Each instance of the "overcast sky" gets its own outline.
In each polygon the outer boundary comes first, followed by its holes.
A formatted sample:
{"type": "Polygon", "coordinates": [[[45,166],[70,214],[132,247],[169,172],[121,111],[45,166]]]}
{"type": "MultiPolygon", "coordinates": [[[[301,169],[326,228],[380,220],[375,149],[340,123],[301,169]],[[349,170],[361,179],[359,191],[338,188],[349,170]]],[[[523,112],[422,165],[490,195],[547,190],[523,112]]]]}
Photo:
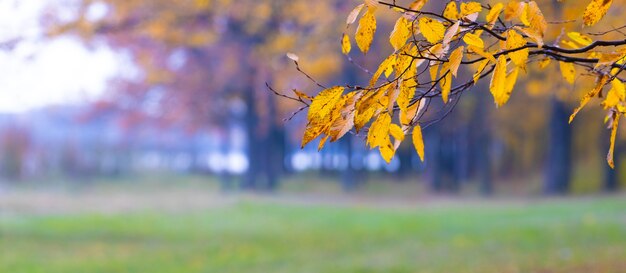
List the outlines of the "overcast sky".
{"type": "Polygon", "coordinates": [[[40,29],[38,25],[38,18],[46,2],[51,2],[55,0],[0,0],[0,42],[23,36],[26,40],[10,51],[0,50],[0,112],[22,112],[27,110],[52,104],[73,103],[80,103],[96,97],[106,90],[107,80],[116,75],[121,62],[120,55],[103,46],[88,49],[74,39],[68,38],[63,38],[52,41],[40,39],[40,29]]]}

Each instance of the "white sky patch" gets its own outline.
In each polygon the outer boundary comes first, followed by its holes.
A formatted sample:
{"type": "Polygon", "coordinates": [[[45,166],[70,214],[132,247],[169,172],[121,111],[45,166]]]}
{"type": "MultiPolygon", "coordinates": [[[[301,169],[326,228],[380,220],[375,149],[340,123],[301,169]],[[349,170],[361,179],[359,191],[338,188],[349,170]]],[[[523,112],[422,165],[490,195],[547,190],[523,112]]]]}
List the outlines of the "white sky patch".
{"type": "Polygon", "coordinates": [[[51,40],[40,37],[39,17],[46,2],[51,1],[33,0],[0,0],[0,41],[7,41],[19,36],[25,39],[12,50],[0,50],[0,112],[22,112],[31,109],[53,104],[78,103],[85,102],[99,96],[106,91],[107,81],[117,75],[123,61],[122,56],[103,46],[88,49],[75,39],[69,38],[60,38],[51,40]]]}

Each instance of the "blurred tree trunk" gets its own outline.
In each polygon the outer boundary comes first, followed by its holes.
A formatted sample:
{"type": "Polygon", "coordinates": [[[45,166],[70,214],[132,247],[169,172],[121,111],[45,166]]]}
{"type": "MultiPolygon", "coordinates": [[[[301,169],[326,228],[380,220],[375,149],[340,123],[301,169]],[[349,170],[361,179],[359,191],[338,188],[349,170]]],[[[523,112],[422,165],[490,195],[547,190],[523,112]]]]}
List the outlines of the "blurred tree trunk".
{"type": "Polygon", "coordinates": [[[248,109],[245,116],[246,132],[248,147],[248,169],[245,175],[242,185],[242,189],[247,190],[262,190],[273,191],[277,189],[279,185],[279,177],[282,172],[285,155],[285,130],[273,121],[277,115],[276,97],[268,93],[262,93],[266,96],[263,101],[267,101],[267,117],[262,122],[258,114],[256,105],[258,102],[253,92],[245,92],[244,95],[248,109]]]}
{"type": "Polygon", "coordinates": [[[433,192],[438,192],[441,190],[442,178],[443,176],[440,148],[439,148],[441,140],[441,133],[439,128],[439,124],[435,124],[429,128],[431,130],[428,132],[424,132],[428,135],[427,140],[429,144],[425,147],[427,150],[426,154],[429,155],[427,162],[427,166],[430,172],[431,183],[430,187],[433,192]]]}
{"type": "Polygon", "coordinates": [[[544,185],[544,193],[550,195],[561,195],[565,194],[569,191],[572,167],[571,151],[572,141],[572,131],[571,127],[568,123],[568,119],[571,111],[565,103],[554,97],[551,99],[550,114],[550,118],[548,126],[549,136],[547,151],[547,158],[546,173],[544,185]]]}
{"type": "Polygon", "coordinates": [[[437,193],[457,193],[459,188],[456,167],[456,146],[454,142],[454,134],[442,129],[448,127],[443,120],[432,127],[432,132],[430,135],[430,142],[433,147],[431,155],[432,161],[431,167],[432,175],[431,189],[437,193]]]}
{"type": "MultiPolygon", "coordinates": [[[[475,163],[478,179],[480,184],[479,188],[482,195],[487,196],[493,193],[492,163],[491,148],[492,132],[489,119],[488,121],[490,106],[489,108],[490,101],[486,93],[477,94],[477,98],[473,121],[472,127],[476,135],[476,146],[475,163]]],[[[482,87],[486,90],[487,86],[483,82],[482,87]]]]}
{"type": "MultiPolygon", "coordinates": [[[[612,169],[607,163],[604,154],[600,157],[603,168],[603,190],[606,192],[616,192],[619,188],[618,172],[620,160],[621,152],[619,142],[616,141],[614,155],[615,169],[612,169]]],[[[605,152],[609,150],[610,144],[610,130],[603,129],[600,137],[601,147],[601,151],[605,152]]]]}
{"type": "Polygon", "coordinates": [[[250,90],[243,92],[244,99],[247,107],[244,117],[244,122],[246,129],[247,150],[248,162],[248,167],[240,187],[244,190],[253,190],[257,189],[257,180],[260,169],[261,158],[260,157],[260,147],[261,143],[257,135],[259,121],[256,114],[256,102],[254,97],[254,93],[250,90]]]}
{"type": "Polygon", "coordinates": [[[403,180],[412,175],[413,169],[413,161],[412,163],[413,154],[415,154],[415,149],[411,146],[406,144],[410,142],[404,142],[398,149],[396,155],[400,162],[400,165],[396,177],[401,180],[403,180]]]}
{"type": "Polygon", "coordinates": [[[471,132],[469,123],[463,122],[459,127],[454,133],[454,140],[456,145],[455,154],[455,163],[455,170],[456,176],[461,184],[469,178],[469,169],[471,153],[470,150],[471,132]]]}
{"type": "Polygon", "coordinates": [[[283,127],[277,125],[274,120],[277,116],[276,101],[277,97],[269,94],[270,93],[265,93],[268,97],[269,116],[267,121],[268,129],[263,146],[265,150],[263,154],[264,158],[264,166],[263,170],[266,176],[266,189],[269,191],[275,191],[279,185],[279,177],[283,170],[285,155],[285,132],[283,127]]]}
{"type": "Polygon", "coordinates": [[[341,187],[344,192],[350,192],[355,190],[357,186],[357,178],[356,173],[351,163],[353,152],[353,136],[350,134],[348,134],[339,140],[342,149],[340,150],[345,151],[347,158],[347,165],[341,174],[341,187]]]}

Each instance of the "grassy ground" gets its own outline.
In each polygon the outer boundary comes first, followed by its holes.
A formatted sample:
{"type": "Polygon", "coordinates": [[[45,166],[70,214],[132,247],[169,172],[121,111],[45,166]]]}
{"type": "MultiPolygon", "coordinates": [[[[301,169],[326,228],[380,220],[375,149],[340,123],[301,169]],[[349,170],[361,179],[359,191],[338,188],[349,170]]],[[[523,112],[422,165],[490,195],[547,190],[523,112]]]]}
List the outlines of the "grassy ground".
{"type": "MultiPolygon", "coordinates": [[[[626,198],[622,196],[555,200],[481,201],[442,201],[372,202],[354,197],[345,202],[321,202],[282,196],[268,197],[233,196],[225,197],[196,190],[190,192],[176,191],[174,187],[165,194],[141,190],[129,190],[128,195],[102,190],[105,194],[88,193],[60,195],[70,203],[47,210],[35,210],[0,202],[0,272],[155,272],[451,272],[626,272],[626,198]],[[153,205],[133,209],[123,206],[113,210],[106,209],[124,204],[124,197],[153,205]],[[66,210],[81,204],[94,207],[84,210],[66,210]],[[206,199],[210,201],[200,202],[195,199],[206,199]]],[[[23,195],[31,202],[47,208],[61,201],[40,195],[23,195]]]]}

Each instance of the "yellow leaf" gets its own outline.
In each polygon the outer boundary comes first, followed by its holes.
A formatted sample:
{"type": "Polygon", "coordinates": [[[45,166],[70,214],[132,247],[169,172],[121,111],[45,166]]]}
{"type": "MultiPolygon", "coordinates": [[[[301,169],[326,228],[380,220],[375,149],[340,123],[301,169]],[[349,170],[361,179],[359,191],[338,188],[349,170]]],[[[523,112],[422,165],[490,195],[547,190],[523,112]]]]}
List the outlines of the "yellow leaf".
{"type": "Polygon", "coordinates": [[[440,63],[436,63],[432,65],[431,65],[429,69],[430,77],[431,75],[431,80],[432,82],[436,82],[438,78],[439,74],[440,63]]]}
{"type": "Polygon", "coordinates": [[[456,77],[457,77],[457,75],[458,69],[462,61],[463,56],[464,48],[463,46],[460,46],[451,53],[449,60],[450,64],[449,67],[452,74],[456,77]]]}
{"type": "Polygon", "coordinates": [[[400,17],[396,22],[393,30],[390,35],[390,42],[393,47],[396,51],[400,49],[405,44],[407,40],[411,35],[412,24],[409,20],[404,17],[400,17]]]}
{"type": "Polygon", "coordinates": [[[478,36],[474,34],[470,33],[468,33],[463,37],[463,41],[468,45],[476,47],[482,49],[484,48],[484,43],[482,39],[478,36]]]}
{"type": "Polygon", "coordinates": [[[473,80],[475,84],[480,78],[480,77],[489,63],[489,61],[490,60],[486,59],[481,61],[478,63],[478,68],[474,75],[473,76],[473,80]]]}
{"type": "Polygon", "coordinates": [[[320,141],[318,145],[318,152],[322,150],[325,144],[329,137],[328,135],[327,135],[323,137],[320,141]]]}
{"type": "Polygon", "coordinates": [[[447,52],[447,48],[444,48],[442,44],[436,44],[431,47],[428,50],[425,55],[430,58],[433,57],[438,58],[442,58],[447,52]]]}
{"type": "Polygon", "coordinates": [[[531,1],[527,3],[528,7],[528,15],[530,24],[530,28],[534,30],[542,37],[543,37],[547,29],[547,23],[543,15],[536,2],[535,1],[531,1]]]}
{"type": "Polygon", "coordinates": [[[318,95],[314,97],[310,106],[308,114],[308,119],[311,120],[318,118],[323,118],[330,113],[330,112],[335,106],[339,101],[344,90],[344,87],[339,86],[335,86],[321,91],[318,95]]]}
{"type": "Polygon", "coordinates": [[[379,66],[370,81],[370,87],[374,86],[382,74],[390,69],[392,69],[396,62],[396,56],[397,55],[393,54],[389,56],[379,65],[379,66]]]}
{"type": "Polygon", "coordinates": [[[566,35],[575,42],[583,46],[587,46],[591,44],[593,41],[592,39],[578,32],[570,32],[566,35]]]}
{"type": "Polygon", "coordinates": [[[537,43],[538,47],[538,48],[542,48],[544,43],[543,38],[543,34],[537,32],[537,30],[529,28],[523,28],[516,26],[513,28],[521,32],[537,43]]]}
{"type": "Polygon", "coordinates": [[[620,102],[625,102],[626,100],[626,88],[624,84],[620,79],[613,79],[611,83],[612,85],[612,90],[615,94],[620,102]]]}
{"type": "Polygon", "coordinates": [[[503,105],[506,101],[506,79],[507,73],[506,75],[507,65],[506,58],[504,55],[500,55],[497,60],[496,66],[494,71],[492,77],[490,85],[490,91],[493,95],[495,104],[499,107],[503,105]]]}
{"type": "Polygon", "coordinates": [[[470,21],[475,21],[477,17],[477,14],[482,11],[482,7],[480,3],[476,2],[462,2],[460,8],[460,13],[459,17],[468,19],[470,21]]]}
{"type": "Polygon", "coordinates": [[[507,5],[504,12],[505,13],[505,17],[504,17],[506,21],[509,21],[515,18],[520,18],[521,16],[523,6],[522,6],[520,2],[516,0],[511,0],[507,5]]]}
{"type": "Polygon", "coordinates": [[[599,93],[606,84],[609,78],[609,77],[605,75],[600,78],[596,81],[596,86],[590,91],[584,95],[580,102],[579,108],[578,106],[571,115],[569,119],[569,124],[573,121],[575,117],[589,101],[599,93]]]}
{"type": "Polygon", "coordinates": [[[526,41],[523,36],[518,33],[514,30],[510,30],[506,32],[506,36],[507,38],[505,44],[505,49],[510,50],[519,48],[525,45],[526,45],[526,41]]]}
{"type": "Polygon", "coordinates": [[[521,3],[520,4],[520,12],[521,12],[519,20],[526,26],[530,26],[529,15],[529,6],[527,3],[523,2],[521,3]]]}
{"type": "Polygon", "coordinates": [[[494,5],[486,16],[487,26],[488,29],[492,29],[495,24],[497,21],[504,7],[503,3],[498,3],[494,5]]]}
{"type": "Polygon", "coordinates": [[[447,74],[445,76],[440,83],[442,89],[441,94],[442,98],[444,103],[447,103],[449,99],[449,95],[451,90],[452,82],[452,75],[449,71],[447,72],[443,72],[447,74]]]}
{"type": "Polygon", "coordinates": [[[459,18],[459,13],[457,7],[456,2],[452,1],[446,5],[443,15],[446,18],[452,20],[458,20],[459,18]]]}
{"type": "Polygon", "coordinates": [[[351,11],[348,16],[346,22],[349,25],[355,22],[358,16],[365,4],[360,4],[351,11]]]}
{"type": "Polygon", "coordinates": [[[379,150],[381,155],[385,161],[389,164],[393,158],[394,154],[395,154],[395,150],[391,143],[389,139],[388,138],[388,142],[383,145],[379,146],[379,150]]]}
{"type": "Polygon", "coordinates": [[[351,49],[351,43],[348,35],[344,33],[343,35],[342,42],[342,53],[346,55],[347,55],[350,53],[351,49]]]}
{"type": "Polygon", "coordinates": [[[574,84],[576,73],[575,68],[573,63],[563,62],[559,62],[560,66],[561,73],[563,77],[568,83],[573,84],[574,84]]]}
{"type": "Polygon", "coordinates": [[[384,106],[381,101],[385,93],[382,89],[378,89],[376,90],[370,91],[370,93],[363,96],[357,101],[354,120],[354,127],[357,132],[367,124],[377,112],[381,110],[384,106]]]}
{"type": "Polygon", "coordinates": [[[426,61],[423,59],[413,59],[413,56],[418,56],[417,47],[411,44],[409,44],[402,49],[397,56],[395,64],[393,67],[396,75],[402,75],[402,79],[411,79],[415,75],[413,72],[414,70],[416,74],[417,67],[426,61]]]}
{"type": "Polygon", "coordinates": [[[326,124],[321,120],[313,120],[308,123],[306,128],[302,139],[301,148],[303,148],[310,142],[314,139],[321,135],[324,130],[325,130],[326,124]]]}
{"type": "Polygon", "coordinates": [[[614,79],[611,83],[612,87],[611,88],[606,96],[605,100],[602,102],[602,106],[606,109],[618,106],[620,102],[624,102],[626,99],[626,89],[623,83],[618,79],[614,79]]]}
{"type": "MultiPolygon", "coordinates": [[[[447,48],[454,37],[458,32],[461,22],[462,21],[457,21],[457,22],[450,27],[449,27],[444,36],[444,38],[442,42],[442,45],[447,48]]],[[[453,3],[455,2],[450,2],[453,3]]]]}
{"type": "Polygon", "coordinates": [[[400,93],[397,99],[397,103],[401,111],[406,111],[409,106],[409,105],[415,94],[416,86],[411,86],[407,84],[404,84],[405,80],[402,85],[401,84],[400,93]]]}
{"type": "Polygon", "coordinates": [[[416,124],[413,130],[412,141],[415,149],[422,162],[424,161],[424,145],[421,127],[420,126],[419,124],[416,124]]]}
{"type": "Polygon", "coordinates": [[[377,27],[375,14],[376,8],[370,6],[367,10],[365,14],[363,15],[359,21],[359,25],[356,32],[355,38],[358,46],[363,53],[367,53],[369,50],[373,40],[375,32],[377,27]]]}
{"type": "MultiPolygon", "coordinates": [[[[342,118],[347,118],[342,114],[346,111],[350,111],[351,107],[348,103],[354,103],[350,101],[355,97],[355,91],[342,96],[337,102],[331,104],[334,104],[326,115],[322,116],[316,114],[312,115],[310,111],[309,113],[308,121],[302,141],[302,148],[311,141],[323,133],[327,134],[326,138],[321,140],[319,148],[323,147],[326,139],[336,132],[333,132],[333,126],[337,126],[342,122],[342,118]]],[[[324,96],[327,94],[321,94],[324,96]]]]}
{"type": "Polygon", "coordinates": [[[367,137],[367,143],[370,148],[373,148],[390,143],[389,137],[389,133],[391,121],[391,116],[386,112],[380,114],[376,120],[372,123],[369,129],[367,137]]]}
{"type": "Polygon", "coordinates": [[[421,10],[421,8],[429,1],[427,0],[417,0],[413,2],[409,5],[409,9],[417,11],[421,10]]]}
{"type": "Polygon", "coordinates": [[[409,125],[411,124],[417,119],[420,109],[423,109],[426,100],[422,99],[421,99],[416,102],[415,102],[411,105],[409,105],[405,111],[401,109],[400,114],[400,118],[401,124],[405,125],[409,125]]]}
{"type": "Polygon", "coordinates": [[[390,76],[394,71],[394,67],[397,61],[397,57],[396,59],[394,59],[391,65],[387,66],[386,70],[384,72],[384,76],[387,78],[391,77],[390,76]]]}
{"type": "Polygon", "coordinates": [[[302,100],[312,100],[313,98],[304,93],[299,91],[295,89],[292,90],[297,97],[302,100]]]}
{"type": "Polygon", "coordinates": [[[398,97],[400,92],[400,85],[398,81],[396,81],[395,84],[389,84],[387,90],[387,99],[388,99],[387,103],[388,111],[393,114],[393,108],[398,97]]]}
{"type": "Polygon", "coordinates": [[[396,140],[403,141],[405,137],[405,134],[401,127],[396,124],[393,124],[393,122],[390,126],[390,133],[396,140]]]}
{"type": "Polygon", "coordinates": [[[609,165],[613,170],[614,166],[614,149],[618,126],[621,113],[613,113],[614,117],[613,121],[611,125],[611,129],[610,146],[609,151],[607,155],[607,161],[609,165]]]}
{"type": "MultiPolygon", "coordinates": [[[[343,96],[342,96],[340,100],[331,111],[331,113],[320,122],[324,124],[324,128],[323,133],[331,137],[331,141],[335,141],[340,133],[344,129],[343,127],[349,125],[347,120],[349,112],[352,111],[353,113],[354,105],[355,101],[356,103],[357,97],[355,94],[362,94],[355,92],[350,92],[343,96]]],[[[350,128],[345,128],[345,129],[349,130],[353,127],[350,124],[350,128]]]]}
{"type": "Polygon", "coordinates": [[[514,70],[507,75],[506,80],[505,90],[500,99],[500,106],[504,105],[508,101],[516,83],[519,73],[519,69],[517,66],[514,70]]]}
{"type": "MultiPolygon", "coordinates": [[[[506,49],[508,50],[517,49],[522,47],[526,45],[526,41],[523,36],[519,34],[514,30],[507,31],[506,49]]],[[[515,51],[508,54],[509,57],[516,66],[525,69],[529,54],[529,48],[519,50],[515,51]]]]}
{"type": "Polygon", "coordinates": [[[342,137],[354,127],[354,119],[356,111],[356,103],[361,97],[362,93],[358,93],[358,96],[354,91],[345,95],[343,99],[344,103],[338,103],[341,107],[338,112],[336,117],[329,129],[328,134],[333,142],[342,137]]]}
{"type": "Polygon", "coordinates": [[[410,103],[414,96],[417,85],[417,67],[425,60],[417,60],[413,61],[412,57],[404,54],[406,54],[414,56],[417,55],[417,48],[412,45],[409,49],[405,49],[405,52],[399,56],[396,66],[397,71],[396,74],[398,75],[402,75],[402,80],[400,86],[400,91],[399,95],[397,99],[397,103],[401,111],[406,111],[410,103]]]}
{"type": "Polygon", "coordinates": [[[612,3],[612,0],[592,0],[588,5],[585,10],[583,16],[584,25],[591,26],[595,24],[603,18],[606,14],[612,3]]]}
{"type": "Polygon", "coordinates": [[[561,43],[567,46],[571,49],[578,49],[579,47],[576,43],[566,40],[562,40],[561,43]]]}
{"type": "Polygon", "coordinates": [[[440,22],[434,19],[426,17],[422,17],[419,21],[419,27],[422,34],[427,40],[429,43],[434,44],[440,41],[444,38],[445,26],[440,22]]]}

